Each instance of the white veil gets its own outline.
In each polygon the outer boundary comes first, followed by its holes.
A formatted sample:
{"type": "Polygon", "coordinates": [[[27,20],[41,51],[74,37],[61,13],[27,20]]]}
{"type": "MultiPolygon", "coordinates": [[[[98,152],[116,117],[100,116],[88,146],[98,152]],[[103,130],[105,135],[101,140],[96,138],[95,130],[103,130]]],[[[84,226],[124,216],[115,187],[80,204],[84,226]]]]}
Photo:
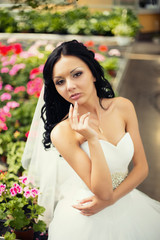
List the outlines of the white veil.
{"type": "Polygon", "coordinates": [[[43,99],[44,91],[44,86],[43,86],[36,108],[27,140],[22,158],[22,166],[28,170],[28,175],[29,179],[33,181],[40,189],[40,193],[38,201],[40,205],[45,206],[46,210],[42,218],[46,223],[48,225],[53,217],[53,213],[56,200],[56,190],[57,172],[57,168],[58,160],[60,159],[59,154],[56,149],[52,146],[50,150],[45,150],[42,141],[42,135],[44,131],[44,125],[43,121],[40,116],[41,116],[41,109],[44,103],[43,99]]]}

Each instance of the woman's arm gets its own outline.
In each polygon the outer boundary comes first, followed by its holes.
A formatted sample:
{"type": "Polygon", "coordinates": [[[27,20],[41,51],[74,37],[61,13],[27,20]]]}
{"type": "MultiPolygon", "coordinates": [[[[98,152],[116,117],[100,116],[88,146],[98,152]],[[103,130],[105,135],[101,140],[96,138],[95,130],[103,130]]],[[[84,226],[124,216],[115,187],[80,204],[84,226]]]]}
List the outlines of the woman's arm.
{"type": "Polygon", "coordinates": [[[92,215],[113,204],[117,201],[135,188],[147,177],[148,173],[148,166],[144,150],[139,131],[138,123],[137,118],[133,104],[128,100],[123,98],[118,98],[120,111],[122,114],[123,119],[124,117],[126,128],[126,132],[129,132],[131,136],[134,146],[133,167],[126,179],[113,191],[113,197],[111,200],[107,201],[103,201],[99,199],[95,196],[81,200],[79,204],[72,206],[74,207],[79,210],[80,210],[82,214],[88,216],[92,215]]]}
{"type": "Polygon", "coordinates": [[[69,117],[70,126],[64,125],[67,124],[63,122],[54,128],[51,134],[51,138],[52,142],[63,157],[71,166],[86,184],[91,191],[99,198],[103,200],[108,200],[112,198],[113,193],[111,176],[104,154],[101,146],[98,139],[97,133],[89,126],[88,122],[89,118],[89,113],[85,114],[78,118],[78,106],[76,103],[75,106],[70,108],[69,117]],[[88,142],[89,149],[90,153],[90,159],[84,151],[80,148],[79,143],[76,139],[75,132],[81,134],[88,142]]]}
{"type": "Polygon", "coordinates": [[[121,103],[119,103],[123,106],[120,106],[124,119],[126,123],[126,131],[130,133],[134,146],[134,155],[132,160],[133,162],[133,169],[132,169],[127,177],[114,191],[113,197],[115,202],[122,197],[138,186],[138,185],[144,181],[148,174],[148,167],[147,160],[145,154],[144,149],[140,135],[139,131],[138,122],[135,110],[133,105],[129,100],[122,98],[120,98],[121,103]]]}

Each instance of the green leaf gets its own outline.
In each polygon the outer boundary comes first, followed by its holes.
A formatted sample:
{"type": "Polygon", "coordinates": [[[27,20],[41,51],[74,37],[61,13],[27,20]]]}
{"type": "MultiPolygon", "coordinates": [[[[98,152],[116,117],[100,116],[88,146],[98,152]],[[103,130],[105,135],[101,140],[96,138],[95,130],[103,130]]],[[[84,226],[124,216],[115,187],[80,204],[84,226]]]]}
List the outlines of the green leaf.
{"type": "Polygon", "coordinates": [[[36,223],[34,225],[33,223],[33,228],[35,232],[39,232],[37,231],[44,232],[46,229],[46,225],[44,221],[40,220],[36,223]]]}
{"type": "Polygon", "coordinates": [[[6,232],[4,236],[4,239],[7,240],[12,240],[16,239],[16,234],[14,233],[6,232]]]}

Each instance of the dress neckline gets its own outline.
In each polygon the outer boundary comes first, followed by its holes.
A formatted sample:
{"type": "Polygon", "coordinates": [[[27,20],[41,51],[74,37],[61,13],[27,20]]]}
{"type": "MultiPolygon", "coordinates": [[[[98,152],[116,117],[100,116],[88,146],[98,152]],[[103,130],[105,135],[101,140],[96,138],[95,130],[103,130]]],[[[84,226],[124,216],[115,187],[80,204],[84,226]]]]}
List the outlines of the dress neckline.
{"type": "MultiPolygon", "coordinates": [[[[129,132],[125,132],[125,133],[118,142],[117,144],[113,144],[110,142],[104,139],[97,139],[101,142],[104,142],[116,148],[117,148],[119,144],[123,141],[123,140],[128,134],[130,136],[129,132]]],[[[88,141],[84,141],[80,146],[81,146],[87,143],[88,145],[88,141]]]]}

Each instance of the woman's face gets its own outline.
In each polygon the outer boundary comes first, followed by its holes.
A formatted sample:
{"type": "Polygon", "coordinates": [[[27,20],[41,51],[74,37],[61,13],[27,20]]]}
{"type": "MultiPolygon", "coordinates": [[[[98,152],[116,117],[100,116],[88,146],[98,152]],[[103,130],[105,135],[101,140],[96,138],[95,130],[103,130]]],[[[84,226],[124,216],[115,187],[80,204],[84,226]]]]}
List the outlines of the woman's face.
{"type": "Polygon", "coordinates": [[[66,100],[74,104],[75,100],[76,102],[77,100],[78,104],[82,104],[89,100],[90,97],[93,96],[93,93],[96,94],[96,89],[94,84],[95,80],[87,64],[77,57],[73,56],[63,56],[62,54],[62,56],[59,60],[54,66],[53,71],[53,79],[57,92],[66,100]]]}

